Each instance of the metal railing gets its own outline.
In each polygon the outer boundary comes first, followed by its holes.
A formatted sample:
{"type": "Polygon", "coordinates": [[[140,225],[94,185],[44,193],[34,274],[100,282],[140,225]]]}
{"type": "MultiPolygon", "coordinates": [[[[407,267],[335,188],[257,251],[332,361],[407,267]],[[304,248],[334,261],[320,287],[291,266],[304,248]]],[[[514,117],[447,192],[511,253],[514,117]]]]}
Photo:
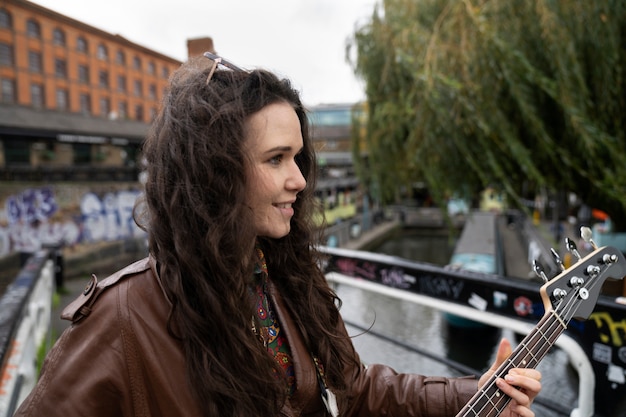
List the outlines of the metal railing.
{"type": "MultiPolygon", "coordinates": [[[[481,310],[436,298],[414,293],[380,284],[363,279],[357,279],[334,272],[330,272],[326,275],[328,282],[352,286],[367,291],[371,291],[394,298],[420,304],[444,312],[456,315],[492,326],[510,330],[526,335],[535,327],[530,323],[481,310]]],[[[579,377],[578,394],[578,406],[571,411],[570,417],[594,417],[594,409],[595,373],[588,357],[579,343],[567,334],[561,334],[555,344],[567,354],[571,365],[576,371],[579,377]]]]}
{"type": "Polygon", "coordinates": [[[37,353],[49,334],[51,320],[52,298],[54,291],[54,263],[49,257],[49,251],[43,250],[30,257],[16,278],[7,288],[0,298],[0,417],[10,417],[34,386],[38,377],[37,360],[37,353]]]}

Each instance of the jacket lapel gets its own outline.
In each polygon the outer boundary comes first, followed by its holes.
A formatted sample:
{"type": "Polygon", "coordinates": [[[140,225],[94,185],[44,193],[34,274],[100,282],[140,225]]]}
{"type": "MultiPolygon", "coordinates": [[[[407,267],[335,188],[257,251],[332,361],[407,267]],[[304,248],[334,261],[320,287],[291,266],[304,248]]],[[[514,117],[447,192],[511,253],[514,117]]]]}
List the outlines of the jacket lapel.
{"type": "Polygon", "coordinates": [[[269,295],[274,305],[275,309],[282,331],[284,331],[289,344],[294,365],[294,369],[296,378],[296,390],[288,402],[285,412],[289,415],[293,415],[298,416],[302,414],[308,414],[319,410],[323,407],[321,400],[315,367],[310,353],[305,345],[301,334],[291,317],[287,308],[285,305],[281,296],[271,279],[268,284],[269,295]]]}

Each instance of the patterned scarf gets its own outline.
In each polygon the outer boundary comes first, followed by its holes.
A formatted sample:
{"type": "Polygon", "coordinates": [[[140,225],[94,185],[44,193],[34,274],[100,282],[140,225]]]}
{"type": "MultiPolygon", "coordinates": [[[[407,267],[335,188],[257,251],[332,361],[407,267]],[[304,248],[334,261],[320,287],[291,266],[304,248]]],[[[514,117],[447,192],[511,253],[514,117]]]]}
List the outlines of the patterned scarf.
{"type": "Polygon", "coordinates": [[[263,253],[258,243],[256,249],[259,260],[255,268],[255,283],[253,289],[256,302],[255,318],[253,320],[253,330],[263,342],[267,349],[268,353],[270,353],[283,370],[286,376],[288,384],[288,394],[291,396],[295,390],[296,385],[294,368],[288,341],[281,330],[280,325],[275,314],[274,309],[267,295],[267,286],[269,278],[266,261],[263,253]],[[256,328],[255,322],[258,323],[259,329],[256,328]]]}

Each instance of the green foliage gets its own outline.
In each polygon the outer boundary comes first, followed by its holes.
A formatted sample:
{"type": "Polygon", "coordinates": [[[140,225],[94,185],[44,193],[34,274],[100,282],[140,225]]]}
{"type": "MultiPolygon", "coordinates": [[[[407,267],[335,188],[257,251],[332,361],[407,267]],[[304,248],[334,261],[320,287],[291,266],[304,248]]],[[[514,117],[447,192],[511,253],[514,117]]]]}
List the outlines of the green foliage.
{"type": "MultiPolygon", "coordinates": [[[[56,341],[58,337],[56,330],[51,326],[49,332],[39,346],[37,353],[36,363],[37,371],[38,376],[41,372],[42,367],[46,356],[51,347],[56,341]]],[[[61,297],[59,293],[55,291],[52,296],[52,309],[58,307],[61,301],[61,297]]]]}
{"type": "Polygon", "coordinates": [[[501,186],[514,201],[532,197],[539,189],[572,191],[593,206],[605,209],[622,230],[626,224],[626,1],[614,0],[383,0],[366,24],[356,30],[347,50],[356,50],[355,72],[365,81],[368,111],[367,128],[356,142],[355,151],[368,149],[368,167],[358,169],[366,183],[376,185],[384,202],[392,201],[398,185],[424,180],[437,199],[442,199],[447,192],[466,189],[476,194],[489,183],[501,186]]]}

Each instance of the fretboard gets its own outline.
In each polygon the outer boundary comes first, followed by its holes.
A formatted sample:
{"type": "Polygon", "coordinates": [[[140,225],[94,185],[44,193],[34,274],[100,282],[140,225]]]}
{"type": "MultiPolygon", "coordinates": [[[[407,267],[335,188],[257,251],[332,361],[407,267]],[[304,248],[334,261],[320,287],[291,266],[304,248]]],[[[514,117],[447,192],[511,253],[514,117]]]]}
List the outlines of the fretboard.
{"type": "Polygon", "coordinates": [[[510,356],[496,371],[455,417],[494,417],[500,415],[509,402],[511,398],[500,390],[495,383],[496,379],[504,377],[511,368],[535,368],[548,352],[566,328],[567,324],[556,312],[551,311],[544,315],[537,325],[520,343],[510,356]]]}

